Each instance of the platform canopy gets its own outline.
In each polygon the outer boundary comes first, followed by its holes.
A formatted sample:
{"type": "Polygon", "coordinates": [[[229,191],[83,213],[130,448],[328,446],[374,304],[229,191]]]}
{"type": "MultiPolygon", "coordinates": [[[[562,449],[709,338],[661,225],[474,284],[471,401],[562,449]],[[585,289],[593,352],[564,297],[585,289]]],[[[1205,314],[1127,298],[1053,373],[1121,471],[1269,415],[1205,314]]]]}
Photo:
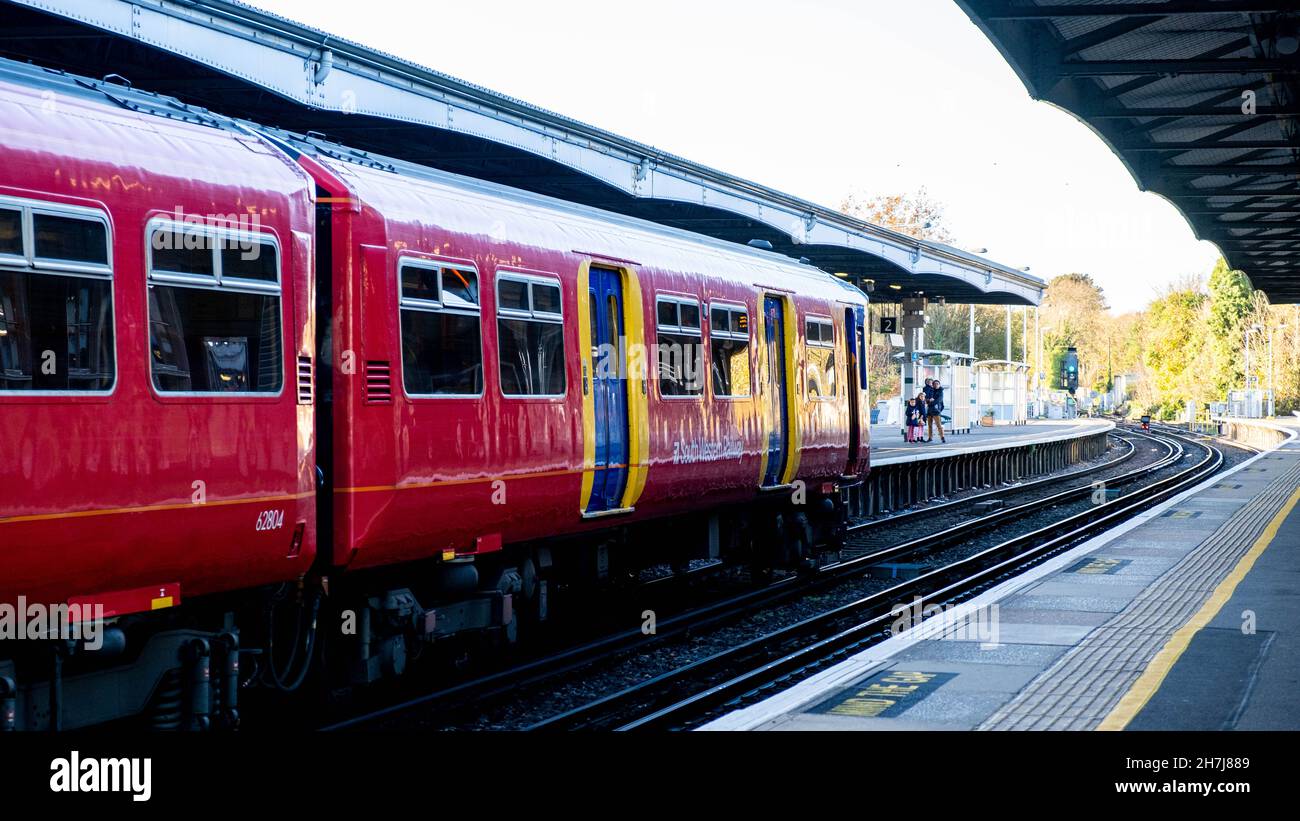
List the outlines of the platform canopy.
{"type": "MultiPolygon", "coordinates": [[[[0,0],[0,56],[101,79],[114,74],[138,88],[174,97],[186,104],[301,133],[315,132],[346,145],[739,242],[766,241],[777,251],[860,283],[874,282],[873,298],[891,301],[917,293],[954,302],[1039,304],[1045,283],[1036,277],[955,248],[917,240],[690,161],[295,22],[228,0],[0,0]]],[[[122,79],[109,77],[106,93],[122,79]]]]}
{"type": "Polygon", "coordinates": [[[1009,61],[1033,97],[1065,108],[1093,128],[1125,163],[1142,188],[1165,196],[1184,213],[1198,237],[1216,243],[1232,266],[1241,270],[1275,303],[1300,303],[1300,101],[1300,10],[1278,11],[1293,3],[1222,0],[955,0],[1009,61]]]}

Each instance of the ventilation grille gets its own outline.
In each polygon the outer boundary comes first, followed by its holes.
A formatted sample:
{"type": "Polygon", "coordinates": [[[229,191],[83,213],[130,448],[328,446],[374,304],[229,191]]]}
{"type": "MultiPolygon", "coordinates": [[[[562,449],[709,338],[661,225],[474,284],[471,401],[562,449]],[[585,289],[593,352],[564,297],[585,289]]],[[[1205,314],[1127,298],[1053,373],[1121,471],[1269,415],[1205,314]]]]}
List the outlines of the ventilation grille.
{"type": "Polygon", "coordinates": [[[311,356],[298,356],[297,361],[297,398],[299,404],[311,405],[313,401],[313,368],[311,356]]]}
{"type": "Polygon", "coordinates": [[[365,384],[366,402],[371,403],[388,403],[392,400],[391,377],[391,369],[388,361],[367,361],[365,368],[365,384]]]}

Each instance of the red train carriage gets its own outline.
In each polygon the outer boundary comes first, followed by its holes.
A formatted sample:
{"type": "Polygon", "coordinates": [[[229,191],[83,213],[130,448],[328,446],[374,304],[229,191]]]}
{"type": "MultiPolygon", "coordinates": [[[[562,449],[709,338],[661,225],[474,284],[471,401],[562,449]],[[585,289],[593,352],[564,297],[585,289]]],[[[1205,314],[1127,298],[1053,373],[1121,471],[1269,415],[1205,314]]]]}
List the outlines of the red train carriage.
{"type": "Polygon", "coordinates": [[[707,555],[746,554],[761,565],[811,561],[814,544],[834,545],[845,524],[838,488],[867,468],[862,294],[834,278],[775,255],[227,120],[163,98],[5,63],[0,66],[0,312],[0,542],[6,554],[0,601],[103,605],[111,627],[102,645],[0,639],[0,724],[9,705],[17,727],[78,726],[146,710],[161,724],[233,721],[240,678],[292,690],[312,668],[318,623],[338,673],[355,683],[402,671],[408,646],[488,633],[512,637],[519,620],[545,620],[553,581],[585,582],[663,560],[684,561],[695,544],[707,555]]]}
{"type": "MultiPolygon", "coordinates": [[[[866,469],[866,441],[859,350],[865,297],[833,277],[778,256],[466,178],[279,135],[316,178],[328,206],[332,283],[330,373],[334,572],[346,568],[373,611],[369,624],[410,625],[412,608],[425,638],[468,627],[508,627],[516,607],[535,619],[545,618],[548,576],[596,577],[637,562],[661,561],[673,543],[707,545],[715,555],[752,542],[755,503],[776,515],[760,528],[778,535],[769,552],[808,562],[814,544],[835,538],[844,524],[837,485],[866,469]],[[419,574],[386,575],[377,586],[360,583],[357,571],[432,560],[421,572],[436,591],[428,596],[413,587],[419,574]],[[805,506],[780,505],[795,489],[805,506]],[[575,536],[562,551],[551,549],[558,536],[575,536]]],[[[357,670],[367,677],[400,664],[407,637],[394,630],[386,637],[369,634],[357,670]]]]}
{"type": "MultiPolygon", "coordinates": [[[[314,455],[310,397],[299,397],[297,357],[311,354],[312,187],[306,174],[254,135],[202,124],[204,118],[172,109],[173,120],[136,110],[64,78],[7,62],[0,77],[0,428],[0,597],[12,619],[19,596],[28,604],[99,603],[117,627],[101,654],[116,648],[142,614],[180,607],[193,598],[298,579],[314,559],[314,455]]],[[[4,641],[0,675],[11,682],[38,679],[48,672],[34,642],[4,641]]],[[[63,684],[64,713],[73,724],[109,680],[94,673],[76,676],[81,659],[73,659],[63,684]]],[[[59,692],[27,691],[18,722],[39,727],[59,692]]],[[[141,708],[153,688],[149,686],[92,709],[98,721],[141,708]]],[[[188,635],[179,630],[131,653],[174,657],[188,635]]],[[[205,623],[189,612],[160,623],[205,623]]]]}

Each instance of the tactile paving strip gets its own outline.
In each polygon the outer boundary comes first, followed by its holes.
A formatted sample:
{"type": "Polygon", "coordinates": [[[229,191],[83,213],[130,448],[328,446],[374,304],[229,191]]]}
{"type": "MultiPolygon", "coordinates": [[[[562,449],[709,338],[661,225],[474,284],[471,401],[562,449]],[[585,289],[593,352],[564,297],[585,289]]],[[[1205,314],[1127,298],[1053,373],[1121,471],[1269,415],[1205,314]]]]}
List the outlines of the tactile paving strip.
{"type": "MultiPolygon", "coordinates": [[[[1171,636],[1197,612],[1219,583],[1251,547],[1300,482],[1300,463],[1270,482],[1261,493],[1232,515],[1215,531],[1111,619],[1092,632],[976,728],[983,730],[1090,730],[1099,725],[1171,636]]],[[[1140,537],[1140,528],[1128,535],[1129,539],[1140,537]]]]}

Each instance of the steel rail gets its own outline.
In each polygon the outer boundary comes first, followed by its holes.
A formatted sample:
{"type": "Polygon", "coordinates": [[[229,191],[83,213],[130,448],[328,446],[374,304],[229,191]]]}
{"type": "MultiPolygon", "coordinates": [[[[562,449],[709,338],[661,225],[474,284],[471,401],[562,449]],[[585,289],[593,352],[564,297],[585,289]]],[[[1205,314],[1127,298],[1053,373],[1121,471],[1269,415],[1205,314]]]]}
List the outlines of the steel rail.
{"type": "Polygon", "coordinates": [[[534,725],[530,729],[546,730],[612,727],[624,730],[678,727],[687,725],[692,717],[883,636],[893,617],[897,602],[915,595],[921,598],[923,606],[960,599],[1049,556],[1176,493],[1218,470],[1224,458],[1218,448],[1197,444],[1206,449],[1206,457],[1193,466],[1128,495],[1006,541],[918,577],[663,674],[534,725]],[[694,680],[723,678],[680,696],[694,680]]]}
{"type": "MultiPolygon", "coordinates": [[[[970,525],[986,530],[1001,522],[1013,520],[1069,497],[1089,493],[1091,485],[1068,489],[1045,499],[1010,508],[895,546],[822,567],[808,576],[788,576],[765,586],[658,620],[655,633],[647,637],[638,627],[614,633],[497,671],[324,726],[325,730],[355,729],[417,709],[451,710],[512,692],[516,688],[544,681],[638,647],[661,644],[678,637],[726,623],[864,573],[881,561],[941,546],[971,534],[970,525]]],[[[1118,437],[1130,445],[1128,451],[1117,459],[1065,474],[987,492],[865,524],[873,527],[939,513],[989,496],[1015,494],[1048,483],[1109,469],[1130,459],[1137,450],[1130,441],[1118,437]]],[[[1164,445],[1167,451],[1157,462],[1107,481],[1123,484],[1177,460],[1176,448],[1158,437],[1146,436],[1164,445]]],[[[645,586],[661,586],[673,576],[649,581],[645,586]]]]}

